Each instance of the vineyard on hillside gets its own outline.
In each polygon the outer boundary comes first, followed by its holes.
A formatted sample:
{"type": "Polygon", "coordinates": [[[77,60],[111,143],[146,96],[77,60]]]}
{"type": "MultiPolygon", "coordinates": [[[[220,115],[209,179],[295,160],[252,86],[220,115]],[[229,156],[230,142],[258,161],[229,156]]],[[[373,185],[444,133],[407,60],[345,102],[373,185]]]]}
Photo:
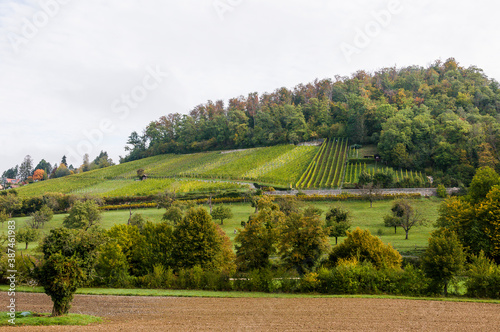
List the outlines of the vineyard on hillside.
{"type": "Polygon", "coordinates": [[[302,175],[296,185],[297,188],[305,189],[320,188],[336,188],[341,185],[348,148],[348,140],[344,138],[334,138],[325,140],[304,173],[302,175]]]}
{"type": "Polygon", "coordinates": [[[348,163],[346,167],[344,180],[344,184],[348,185],[351,184],[357,184],[359,180],[359,176],[363,171],[373,176],[377,172],[381,172],[385,174],[391,174],[395,185],[398,187],[425,187],[428,181],[426,177],[420,172],[404,170],[395,170],[392,168],[371,163],[359,162],[355,162],[351,163],[348,163]]]}
{"type": "Polygon", "coordinates": [[[317,146],[297,146],[290,144],[278,146],[226,151],[217,151],[189,154],[173,154],[159,155],[110,167],[50,180],[37,182],[17,189],[20,195],[26,197],[40,196],[48,192],[58,192],[68,194],[89,194],[103,196],[120,196],[147,195],[166,190],[181,192],[202,192],[222,190],[247,190],[248,186],[233,182],[256,182],[268,185],[289,187],[295,184],[319,149],[317,146]],[[143,169],[149,178],[145,181],[137,181],[137,169],[143,169]]]}

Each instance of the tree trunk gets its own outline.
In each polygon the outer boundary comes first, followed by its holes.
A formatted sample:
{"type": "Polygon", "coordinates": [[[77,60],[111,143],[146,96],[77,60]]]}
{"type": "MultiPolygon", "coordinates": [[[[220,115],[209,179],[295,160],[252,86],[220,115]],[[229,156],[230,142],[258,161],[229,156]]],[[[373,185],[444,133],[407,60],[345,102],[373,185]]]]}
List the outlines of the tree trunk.
{"type": "Polygon", "coordinates": [[[448,294],[448,281],[446,281],[444,285],[444,296],[446,297],[448,294]]]}
{"type": "Polygon", "coordinates": [[[210,194],[209,202],[210,210],[210,214],[212,214],[212,194],[210,194]]]}
{"type": "Polygon", "coordinates": [[[64,313],[64,309],[62,305],[58,305],[55,303],[54,303],[51,316],[54,317],[62,316],[64,313]]]}
{"type": "Polygon", "coordinates": [[[370,208],[372,208],[372,200],[370,198],[370,208]]]}
{"type": "Polygon", "coordinates": [[[405,229],[406,235],[405,241],[406,240],[408,240],[408,232],[410,231],[406,230],[405,229]]]}
{"type": "Polygon", "coordinates": [[[395,234],[397,233],[397,226],[394,226],[395,234]]]}
{"type": "Polygon", "coordinates": [[[335,245],[337,245],[337,237],[335,237],[335,245]]]}
{"type": "Polygon", "coordinates": [[[29,249],[28,248],[28,244],[30,243],[26,242],[26,245],[25,250],[29,249]]]}

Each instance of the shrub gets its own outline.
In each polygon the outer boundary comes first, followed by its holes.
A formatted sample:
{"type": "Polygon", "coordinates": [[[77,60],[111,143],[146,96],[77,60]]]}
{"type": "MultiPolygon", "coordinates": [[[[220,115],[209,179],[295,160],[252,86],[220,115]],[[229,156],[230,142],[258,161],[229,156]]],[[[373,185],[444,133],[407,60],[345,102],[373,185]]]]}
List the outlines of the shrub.
{"type": "Polygon", "coordinates": [[[129,265],[126,256],[124,255],[120,246],[116,241],[109,241],[101,247],[100,254],[97,261],[96,268],[97,275],[100,277],[97,283],[109,287],[127,287],[131,286],[130,277],[128,273],[129,265]]]}
{"type": "Polygon", "coordinates": [[[351,232],[347,232],[347,238],[340,244],[334,247],[328,259],[329,265],[334,266],[342,259],[346,259],[357,258],[360,262],[367,261],[372,262],[377,269],[388,268],[400,268],[402,260],[401,255],[390,245],[385,245],[378,237],[372,236],[368,230],[363,230],[357,228],[351,232]]]}
{"type": "Polygon", "coordinates": [[[485,298],[500,298],[500,267],[485,257],[484,252],[481,251],[478,256],[472,256],[472,262],[469,264],[467,273],[468,279],[466,280],[467,296],[485,298]]]}
{"type": "Polygon", "coordinates": [[[447,191],[444,185],[441,184],[437,186],[437,196],[441,198],[445,198],[449,195],[447,195],[447,191]]]}

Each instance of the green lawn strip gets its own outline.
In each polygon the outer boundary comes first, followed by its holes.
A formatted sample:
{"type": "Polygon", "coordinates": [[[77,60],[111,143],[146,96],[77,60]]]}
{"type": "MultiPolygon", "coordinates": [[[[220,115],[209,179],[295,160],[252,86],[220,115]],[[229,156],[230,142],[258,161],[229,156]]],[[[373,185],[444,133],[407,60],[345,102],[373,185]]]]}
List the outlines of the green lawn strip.
{"type": "Polygon", "coordinates": [[[16,317],[13,324],[8,320],[12,319],[7,312],[0,312],[0,326],[43,326],[66,325],[86,325],[98,323],[102,323],[102,319],[99,317],[89,315],[75,314],[70,314],[62,316],[56,317],[50,317],[50,313],[37,313],[31,312],[31,315],[26,317],[22,316],[20,312],[16,312],[16,317]]]}
{"type": "MultiPolygon", "coordinates": [[[[437,301],[458,302],[489,303],[500,304],[500,300],[480,299],[457,297],[416,297],[388,295],[348,295],[310,294],[278,293],[250,292],[228,291],[185,290],[155,289],[125,289],[103,288],[79,288],[76,293],[82,295],[102,295],[125,296],[149,296],[172,297],[199,297],[222,298],[356,298],[379,299],[392,299],[415,300],[437,301]]],[[[17,292],[39,293],[43,293],[43,287],[17,286],[17,292]]],[[[8,285],[0,285],[0,291],[8,291],[8,285]]]]}
{"type": "MultiPolygon", "coordinates": [[[[409,239],[405,241],[405,235],[402,229],[398,227],[396,235],[393,228],[384,226],[383,216],[391,212],[392,200],[375,201],[370,209],[368,201],[350,201],[336,202],[332,201],[310,202],[301,202],[305,205],[313,205],[323,211],[322,219],[330,206],[340,205],[352,212],[352,230],[356,227],[369,230],[372,234],[380,237],[384,243],[391,243],[395,249],[406,255],[415,252],[422,252],[427,246],[427,242],[431,232],[435,229],[433,225],[438,216],[438,207],[442,200],[436,197],[411,200],[413,205],[432,223],[424,226],[416,226],[409,231],[409,239]]],[[[233,242],[236,235],[235,230],[240,229],[242,221],[248,221],[248,216],[256,210],[248,203],[225,203],[232,209],[233,217],[225,221],[221,227],[233,242]]],[[[126,224],[129,217],[129,210],[105,211],[102,216],[101,227],[107,230],[116,224],[126,224]]],[[[165,209],[150,208],[134,210],[153,222],[160,222],[165,209]]],[[[43,234],[47,234],[51,229],[62,226],[62,221],[67,214],[54,215],[53,220],[46,224],[42,230],[43,234]]],[[[18,229],[24,227],[29,217],[15,218],[18,229]]],[[[36,247],[37,243],[30,243],[29,248],[25,253],[32,253],[32,249],[36,247]]],[[[7,232],[7,224],[0,227],[0,234],[7,232]]],[[[338,239],[339,243],[343,242],[344,236],[338,239]]],[[[335,239],[331,237],[331,244],[335,243],[335,239]]],[[[24,248],[24,244],[20,244],[19,249],[24,248]]],[[[209,207],[205,204],[205,209],[209,207]]]]}

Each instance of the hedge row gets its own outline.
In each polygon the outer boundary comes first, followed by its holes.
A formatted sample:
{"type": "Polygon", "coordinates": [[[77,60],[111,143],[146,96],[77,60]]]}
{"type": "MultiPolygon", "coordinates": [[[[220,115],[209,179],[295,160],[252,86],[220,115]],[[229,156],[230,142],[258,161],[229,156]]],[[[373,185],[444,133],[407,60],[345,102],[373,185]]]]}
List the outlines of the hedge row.
{"type": "Polygon", "coordinates": [[[156,207],[158,206],[157,203],[152,202],[154,203],[140,203],[130,204],[110,205],[106,205],[99,207],[100,210],[104,210],[109,211],[113,210],[134,209],[157,208],[156,207]]]}
{"type": "MultiPolygon", "coordinates": [[[[315,195],[307,195],[299,193],[296,195],[280,195],[280,197],[286,197],[290,198],[295,197],[299,197],[300,200],[307,201],[337,201],[360,200],[366,200],[366,196],[353,194],[343,193],[339,195],[333,195],[329,194],[325,195],[313,194],[315,195]]],[[[420,198],[422,197],[420,193],[415,193],[405,194],[401,193],[399,194],[382,194],[374,196],[375,200],[390,200],[402,198],[420,198]]]]}

